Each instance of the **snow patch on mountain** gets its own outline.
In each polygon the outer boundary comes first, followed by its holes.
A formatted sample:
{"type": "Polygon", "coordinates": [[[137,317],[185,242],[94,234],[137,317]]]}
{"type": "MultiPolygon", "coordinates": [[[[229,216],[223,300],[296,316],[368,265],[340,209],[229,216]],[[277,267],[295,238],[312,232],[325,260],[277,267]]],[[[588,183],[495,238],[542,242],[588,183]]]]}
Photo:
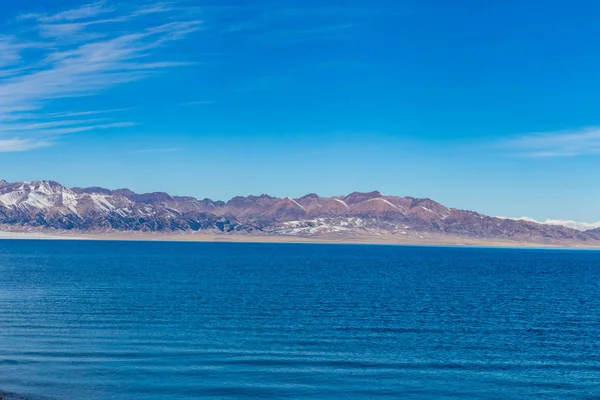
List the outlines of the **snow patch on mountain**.
{"type": "Polygon", "coordinates": [[[97,194],[92,194],[90,196],[96,208],[104,212],[108,212],[113,211],[116,207],[110,203],[105,195],[97,194]]]}
{"type": "Polygon", "coordinates": [[[343,205],[346,209],[349,209],[349,206],[343,201],[339,199],[335,198],[332,199],[332,200],[343,205]]]}
{"type": "Polygon", "coordinates": [[[544,221],[539,221],[529,217],[524,216],[519,218],[515,218],[505,217],[500,216],[496,218],[506,219],[518,221],[523,221],[536,223],[545,225],[562,226],[584,232],[590,230],[600,228],[600,222],[591,223],[585,222],[579,222],[568,220],[562,220],[548,219],[544,221]]]}

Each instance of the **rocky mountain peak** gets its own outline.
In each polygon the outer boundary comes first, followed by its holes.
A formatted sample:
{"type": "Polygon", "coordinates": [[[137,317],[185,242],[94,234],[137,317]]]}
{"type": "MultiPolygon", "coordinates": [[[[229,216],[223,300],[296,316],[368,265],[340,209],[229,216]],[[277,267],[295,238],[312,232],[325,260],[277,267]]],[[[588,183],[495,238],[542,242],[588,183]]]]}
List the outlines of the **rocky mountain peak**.
{"type": "Polygon", "coordinates": [[[121,189],[117,189],[112,191],[111,194],[115,196],[120,196],[131,199],[132,200],[136,195],[137,194],[129,189],[123,188],[121,189]]]}
{"type": "Polygon", "coordinates": [[[111,195],[113,191],[112,190],[100,187],[90,187],[84,188],[78,187],[74,187],[70,189],[77,194],[89,193],[87,194],[98,194],[111,195]]]}
{"type": "Polygon", "coordinates": [[[350,194],[343,199],[345,203],[349,205],[353,205],[359,203],[375,198],[379,198],[383,197],[382,193],[378,191],[373,191],[371,192],[354,192],[350,194]]]}

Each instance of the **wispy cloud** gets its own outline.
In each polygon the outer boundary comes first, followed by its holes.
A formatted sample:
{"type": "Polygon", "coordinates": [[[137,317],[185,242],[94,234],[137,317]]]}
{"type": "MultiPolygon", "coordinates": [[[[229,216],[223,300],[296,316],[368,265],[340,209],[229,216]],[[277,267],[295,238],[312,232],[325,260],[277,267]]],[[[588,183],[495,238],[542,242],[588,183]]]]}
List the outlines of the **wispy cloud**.
{"type": "Polygon", "coordinates": [[[187,61],[164,59],[161,49],[174,41],[182,40],[201,28],[201,21],[188,18],[183,10],[164,2],[154,3],[136,7],[118,6],[102,0],[72,9],[59,11],[52,14],[28,14],[20,16],[18,30],[0,36],[0,151],[23,151],[51,145],[58,135],[81,132],[97,129],[121,128],[134,125],[134,122],[114,120],[112,114],[121,110],[90,111],[69,109],[61,112],[48,113],[44,111],[48,106],[58,107],[61,99],[96,95],[112,87],[150,77],[166,69],[190,65],[187,61]],[[52,122],[43,121],[52,118],[52,122]]]}
{"type": "Polygon", "coordinates": [[[103,114],[123,112],[132,110],[135,108],[122,108],[120,109],[97,110],[91,111],[64,112],[62,113],[52,113],[43,115],[39,115],[38,118],[64,118],[85,116],[103,114]]]}
{"type": "Polygon", "coordinates": [[[566,157],[587,155],[600,154],[600,127],[588,127],[583,129],[549,132],[544,132],[527,134],[507,140],[504,145],[520,155],[535,157],[566,157]]]}
{"type": "Polygon", "coordinates": [[[77,8],[71,9],[48,15],[49,14],[39,14],[33,13],[21,15],[19,19],[34,19],[43,22],[51,22],[72,21],[96,17],[99,15],[116,11],[113,7],[107,5],[105,1],[99,1],[97,2],[83,5],[77,8]]]}
{"type": "Polygon", "coordinates": [[[16,138],[11,139],[0,139],[0,152],[14,152],[25,151],[45,147],[52,145],[51,141],[44,140],[24,139],[16,138]]]}

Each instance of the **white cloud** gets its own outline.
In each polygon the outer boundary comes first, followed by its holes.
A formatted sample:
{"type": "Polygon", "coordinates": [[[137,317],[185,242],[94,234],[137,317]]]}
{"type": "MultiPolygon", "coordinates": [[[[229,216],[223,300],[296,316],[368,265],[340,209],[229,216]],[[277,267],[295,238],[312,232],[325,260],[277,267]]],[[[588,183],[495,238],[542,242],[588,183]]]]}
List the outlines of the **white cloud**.
{"type": "Polygon", "coordinates": [[[64,11],[49,15],[45,14],[30,14],[22,15],[19,19],[34,19],[43,22],[50,22],[71,21],[83,19],[92,18],[102,14],[109,13],[115,11],[114,7],[108,6],[105,1],[99,1],[97,2],[83,5],[77,8],[64,11]]]}
{"type": "Polygon", "coordinates": [[[175,11],[178,9],[171,4],[173,3],[159,2],[158,3],[150,4],[139,8],[134,11],[132,15],[137,16],[150,14],[161,13],[171,11],[175,11]]]}
{"type": "Polygon", "coordinates": [[[586,155],[600,154],[600,127],[588,127],[580,129],[550,132],[533,133],[524,135],[511,139],[506,143],[511,149],[516,150],[519,154],[536,157],[564,157],[586,155]]]}
{"type": "Polygon", "coordinates": [[[51,14],[27,14],[18,19],[25,25],[16,32],[0,35],[0,147],[0,151],[22,151],[49,145],[54,136],[91,130],[132,126],[133,122],[112,120],[109,115],[117,110],[93,111],[72,109],[51,113],[43,112],[52,102],[55,109],[60,99],[91,96],[118,85],[150,77],[166,69],[193,64],[185,61],[164,59],[161,49],[173,41],[183,39],[200,28],[202,22],[188,19],[185,14],[165,3],[148,4],[136,8],[117,7],[101,1],[51,14]],[[89,119],[89,115],[104,114],[101,118],[89,119]],[[49,118],[55,118],[52,122],[42,121],[49,118]]]}
{"type": "Polygon", "coordinates": [[[129,111],[134,108],[123,108],[121,109],[98,110],[92,111],[82,111],[74,112],[54,113],[43,115],[38,116],[38,118],[63,118],[85,116],[103,114],[120,112],[129,111]]]}
{"type": "Polygon", "coordinates": [[[51,141],[47,140],[42,140],[24,139],[14,138],[12,139],[0,139],[0,152],[14,152],[25,151],[39,148],[43,147],[47,147],[52,145],[51,141]]]}
{"type": "Polygon", "coordinates": [[[564,226],[573,229],[581,231],[585,231],[600,228],[600,222],[591,223],[585,222],[579,222],[567,220],[558,220],[548,219],[544,221],[538,221],[534,219],[525,216],[520,218],[498,217],[497,218],[531,222],[541,224],[547,225],[564,226]]]}

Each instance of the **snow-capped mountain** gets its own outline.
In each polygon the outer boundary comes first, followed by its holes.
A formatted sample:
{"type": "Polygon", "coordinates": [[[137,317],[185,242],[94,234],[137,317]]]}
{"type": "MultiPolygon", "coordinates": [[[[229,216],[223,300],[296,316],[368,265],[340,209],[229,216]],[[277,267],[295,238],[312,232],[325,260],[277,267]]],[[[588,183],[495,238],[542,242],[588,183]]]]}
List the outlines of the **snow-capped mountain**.
{"type": "Polygon", "coordinates": [[[551,225],[555,225],[567,227],[573,229],[580,231],[588,231],[600,228],[600,222],[591,223],[585,222],[580,222],[568,220],[564,220],[548,219],[544,221],[538,221],[532,218],[527,217],[523,216],[525,217],[515,218],[499,217],[497,218],[511,219],[515,220],[532,222],[540,224],[551,225]]]}
{"type": "Polygon", "coordinates": [[[276,235],[310,236],[345,235],[449,235],[462,237],[544,242],[561,240],[582,241],[594,240],[598,236],[561,226],[539,224],[531,221],[494,218],[471,211],[449,208],[430,199],[424,199],[384,195],[380,192],[352,193],[346,196],[326,197],[310,194],[297,199],[272,197],[264,194],[260,196],[235,197],[227,202],[168,195],[162,192],[139,194],[127,189],[112,190],[98,187],[82,188],[68,188],[54,181],[21,182],[11,183],[0,181],[0,224],[13,227],[34,227],[40,229],[93,231],[154,231],[161,232],[194,231],[235,232],[276,235]]]}
{"type": "Polygon", "coordinates": [[[121,230],[154,231],[195,230],[206,229],[235,230],[240,224],[230,225],[230,221],[206,212],[206,204],[190,198],[172,197],[164,193],[156,193],[140,195],[125,189],[113,191],[100,188],[81,189],[77,188],[69,189],[56,182],[48,181],[10,183],[0,180],[0,223],[5,224],[68,230],[74,229],[94,231],[121,230]]]}

